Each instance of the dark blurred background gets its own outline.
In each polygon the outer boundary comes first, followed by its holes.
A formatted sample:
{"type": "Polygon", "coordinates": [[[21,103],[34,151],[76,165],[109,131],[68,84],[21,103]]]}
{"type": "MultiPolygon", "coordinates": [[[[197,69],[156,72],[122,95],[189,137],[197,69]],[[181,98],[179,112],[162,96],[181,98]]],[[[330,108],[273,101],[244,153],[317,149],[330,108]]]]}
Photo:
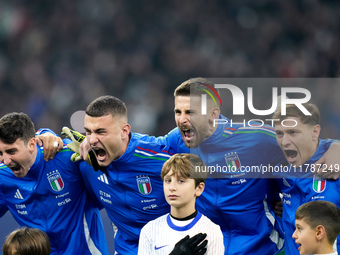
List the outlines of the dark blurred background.
{"type": "MultiPolygon", "coordinates": [[[[292,77],[338,77],[340,70],[339,30],[340,2],[336,0],[285,0],[196,1],[78,0],[73,1],[17,0],[8,1],[0,0],[0,74],[1,102],[0,115],[13,111],[23,111],[29,114],[38,127],[49,127],[59,133],[62,126],[69,125],[71,115],[76,111],[85,109],[88,103],[98,96],[106,94],[115,95],[127,103],[129,111],[129,121],[135,132],[163,135],[175,126],[173,118],[173,90],[182,82],[191,77],[292,77]]],[[[339,89],[333,86],[331,90],[319,88],[312,96],[314,102],[320,107],[327,107],[337,115],[339,89]]],[[[328,136],[340,135],[334,123],[334,132],[328,136]]]]}
{"type": "MultiPolygon", "coordinates": [[[[15,111],[23,111],[30,115],[37,127],[49,127],[59,133],[64,125],[70,126],[70,118],[74,112],[85,109],[89,102],[98,96],[108,94],[117,96],[127,103],[132,131],[157,135],[164,135],[175,126],[173,115],[173,90],[182,82],[191,77],[212,77],[216,78],[231,77],[256,78],[272,77],[277,78],[319,77],[336,78],[340,73],[340,36],[340,0],[275,0],[203,1],[115,0],[60,0],[56,1],[36,0],[0,0],[0,86],[1,100],[0,115],[15,111]]],[[[340,86],[336,83],[326,85],[320,84],[311,88],[313,102],[322,109],[323,125],[328,131],[326,137],[340,138],[339,100],[340,86]]]]}

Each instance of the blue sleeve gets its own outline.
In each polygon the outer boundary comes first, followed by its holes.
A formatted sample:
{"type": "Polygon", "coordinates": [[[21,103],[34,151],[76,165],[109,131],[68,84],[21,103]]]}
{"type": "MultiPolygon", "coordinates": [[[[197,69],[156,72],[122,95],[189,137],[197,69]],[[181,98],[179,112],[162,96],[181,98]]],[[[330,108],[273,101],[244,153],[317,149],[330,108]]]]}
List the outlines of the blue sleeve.
{"type": "Polygon", "coordinates": [[[325,151],[327,151],[334,142],[339,142],[339,140],[329,139],[322,139],[321,142],[322,140],[322,145],[325,151]]]}
{"type": "Polygon", "coordinates": [[[190,153],[190,149],[187,147],[185,145],[183,141],[179,130],[177,129],[179,128],[174,128],[174,129],[170,131],[167,135],[160,137],[158,137],[159,141],[159,142],[163,143],[167,146],[171,148],[174,152],[175,153],[190,153]]]}
{"type": "Polygon", "coordinates": [[[47,132],[47,133],[51,133],[55,135],[55,136],[59,136],[57,134],[50,129],[46,128],[40,128],[35,134],[36,136],[39,135],[43,134],[47,132]]]}

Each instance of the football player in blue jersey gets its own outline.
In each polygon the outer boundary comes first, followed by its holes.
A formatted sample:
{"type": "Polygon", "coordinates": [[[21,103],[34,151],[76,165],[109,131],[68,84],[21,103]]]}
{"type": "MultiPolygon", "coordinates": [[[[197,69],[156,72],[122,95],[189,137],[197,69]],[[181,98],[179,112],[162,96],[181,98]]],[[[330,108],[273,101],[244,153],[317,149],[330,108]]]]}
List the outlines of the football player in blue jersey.
{"type": "MultiPolygon", "coordinates": [[[[75,163],[68,160],[73,153],[66,147],[51,160],[44,162],[44,151],[36,143],[34,124],[25,113],[8,113],[0,119],[0,197],[0,217],[9,210],[19,225],[39,229],[47,233],[51,244],[51,254],[59,255],[64,254],[108,254],[108,250],[101,218],[97,207],[87,194],[79,169],[80,162],[75,163]]],[[[86,163],[82,162],[87,167],[86,163]]]]}
{"type": "MultiPolygon", "coordinates": [[[[304,249],[301,244],[296,244],[292,237],[295,230],[295,220],[294,215],[299,206],[310,201],[321,200],[330,201],[340,208],[340,179],[336,180],[326,180],[317,174],[317,167],[316,163],[325,153],[334,140],[328,139],[319,139],[321,129],[320,122],[320,114],[318,108],[313,104],[307,103],[303,105],[312,115],[304,115],[300,109],[295,105],[287,105],[285,117],[281,113],[281,108],[277,109],[272,117],[280,120],[275,125],[277,142],[281,149],[285,157],[284,161],[278,164],[278,166],[284,165],[287,169],[284,173],[276,176],[284,178],[277,179],[283,195],[283,216],[282,218],[285,235],[285,250],[286,254],[299,254],[299,248],[304,249]],[[285,120],[284,125],[281,120],[285,120]]],[[[333,165],[323,166],[321,170],[340,172],[338,163],[333,165]]],[[[340,246],[340,240],[338,236],[337,241],[337,249],[339,252],[340,246]]]]}
{"type": "Polygon", "coordinates": [[[160,174],[164,162],[172,156],[171,149],[154,137],[131,132],[127,117],[127,110],[124,102],[112,96],[102,96],[91,102],[86,109],[84,125],[88,142],[95,155],[98,164],[106,169],[102,171],[82,171],[83,177],[87,187],[93,195],[105,208],[110,219],[118,229],[115,235],[115,249],[117,254],[137,254],[139,235],[142,227],[149,221],[169,212],[170,208],[165,200],[163,192],[163,183],[160,174]]]}
{"type": "Polygon", "coordinates": [[[274,129],[266,125],[259,127],[244,126],[240,124],[230,124],[229,119],[220,114],[220,108],[217,100],[213,101],[212,97],[207,97],[206,114],[201,114],[202,102],[201,103],[202,94],[206,94],[206,90],[214,87],[213,83],[206,79],[200,78],[195,78],[186,81],[176,88],[174,93],[175,99],[175,120],[178,128],[169,134],[166,138],[171,147],[176,148],[176,137],[180,135],[191,153],[200,156],[207,166],[214,170],[207,180],[205,192],[197,199],[196,206],[198,210],[202,211],[214,222],[220,226],[224,236],[225,254],[276,254],[283,246],[282,240],[274,227],[276,222],[272,204],[274,199],[271,181],[257,174],[249,176],[240,170],[276,162],[283,157],[276,143],[274,129]],[[220,124],[216,125],[217,119],[220,124]]]}
{"type": "MultiPolygon", "coordinates": [[[[136,255],[138,251],[138,242],[141,229],[146,223],[163,215],[170,211],[170,207],[166,202],[163,191],[163,182],[161,178],[161,172],[164,162],[173,155],[170,148],[164,143],[165,139],[150,136],[131,132],[127,117],[127,110],[124,102],[114,96],[102,96],[92,101],[86,109],[84,126],[88,143],[95,158],[91,158],[102,171],[94,171],[90,169],[82,168],[81,172],[87,188],[97,202],[102,204],[116,229],[115,238],[115,253],[127,255],[132,254],[136,255]]],[[[83,140],[82,135],[73,131],[69,135],[75,140],[83,140]]],[[[88,159],[88,149],[84,159],[88,159]]]]}

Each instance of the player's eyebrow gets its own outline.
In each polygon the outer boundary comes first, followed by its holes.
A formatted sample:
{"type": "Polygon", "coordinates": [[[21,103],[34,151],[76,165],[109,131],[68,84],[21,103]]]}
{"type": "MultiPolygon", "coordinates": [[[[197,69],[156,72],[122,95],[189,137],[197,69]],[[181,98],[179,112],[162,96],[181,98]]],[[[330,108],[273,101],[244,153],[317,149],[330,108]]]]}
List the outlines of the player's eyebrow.
{"type": "Polygon", "coordinates": [[[96,132],[106,131],[106,128],[99,128],[97,129],[93,130],[96,132]]]}
{"type": "Polygon", "coordinates": [[[98,128],[91,131],[89,128],[84,127],[85,131],[87,132],[91,132],[94,131],[92,132],[97,133],[101,132],[106,131],[106,128],[98,128]]]}
{"type": "Polygon", "coordinates": [[[301,227],[299,228],[303,227],[298,223],[295,224],[296,227],[301,227]]]}
{"type": "Polygon", "coordinates": [[[12,153],[18,151],[18,149],[16,148],[11,148],[4,151],[7,153],[12,153]]]}

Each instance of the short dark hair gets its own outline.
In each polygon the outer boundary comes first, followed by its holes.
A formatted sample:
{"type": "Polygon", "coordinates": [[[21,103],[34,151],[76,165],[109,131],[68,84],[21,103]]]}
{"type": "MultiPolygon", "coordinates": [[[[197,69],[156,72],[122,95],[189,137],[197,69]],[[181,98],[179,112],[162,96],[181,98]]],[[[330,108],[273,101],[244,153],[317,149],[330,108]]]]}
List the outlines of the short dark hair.
{"type": "Polygon", "coordinates": [[[197,187],[201,182],[205,183],[208,173],[201,169],[206,166],[199,156],[192,154],[184,153],[182,154],[176,154],[170,157],[164,164],[162,168],[161,177],[163,181],[165,176],[165,175],[169,173],[171,169],[173,171],[173,175],[177,175],[186,178],[190,178],[195,180],[195,187],[197,187]],[[195,167],[199,167],[200,171],[196,171],[195,167]]]}
{"type": "Polygon", "coordinates": [[[51,247],[49,239],[46,233],[40,230],[35,228],[30,228],[24,227],[14,231],[8,235],[5,241],[3,248],[3,255],[11,255],[12,248],[15,248],[16,252],[15,254],[24,255],[30,255],[34,254],[45,255],[49,255],[51,251],[51,247]]]}
{"type": "Polygon", "coordinates": [[[206,93],[200,89],[202,88],[206,88],[206,85],[208,85],[212,87],[214,87],[214,83],[205,78],[199,77],[195,78],[191,78],[187,80],[182,83],[175,89],[174,96],[188,96],[196,92],[199,95],[204,93],[206,93]]]}
{"type": "Polygon", "coordinates": [[[5,143],[10,144],[14,143],[17,139],[21,139],[27,144],[30,139],[34,137],[35,137],[35,128],[34,124],[31,120],[27,114],[20,112],[21,113],[15,112],[11,113],[9,113],[3,116],[0,120],[0,140],[4,142],[5,143]]]}
{"type": "Polygon", "coordinates": [[[204,94],[211,93],[211,89],[212,90],[216,91],[213,94],[212,98],[211,96],[207,97],[209,108],[211,108],[215,106],[220,107],[220,102],[221,101],[213,99],[215,98],[215,94],[216,92],[219,98],[219,93],[217,89],[214,89],[215,84],[207,79],[199,77],[197,78],[192,78],[184,82],[176,88],[174,94],[175,98],[179,96],[200,96],[204,94]]]}
{"type": "Polygon", "coordinates": [[[87,106],[86,110],[86,114],[92,117],[101,117],[110,114],[112,114],[112,116],[118,116],[127,117],[127,108],[124,102],[117,98],[113,96],[107,95],[96,98],[87,106]]]}
{"type": "Polygon", "coordinates": [[[304,124],[312,125],[316,125],[320,123],[320,114],[318,109],[317,106],[311,103],[303,103],[305,104],[301,104],[312,114],[310,115],[306,115],[294,104],[287,104],[286,107],[286,115],[282,115],[281,108],[280,106],[274,113],[272,118],[274,119],[278,119],[281,121],[289,117],[293,117],[300,118],[301,122],[304,124]]]}
{"type": "Polygon", "coordinates": [[[328,240],[330,244],[333,244],[335,240],[340,232],[340,211],[338,207],[334,204],[332,202],[320,200],[316,200],[314,201],[308,202],[300,206],[297,210],[295,214],[295,218],[299,220],[304,220],[307,224],[311,226],[311,228],[315,228],[319,225],[323,225],[326,231],[328,240]]]}

